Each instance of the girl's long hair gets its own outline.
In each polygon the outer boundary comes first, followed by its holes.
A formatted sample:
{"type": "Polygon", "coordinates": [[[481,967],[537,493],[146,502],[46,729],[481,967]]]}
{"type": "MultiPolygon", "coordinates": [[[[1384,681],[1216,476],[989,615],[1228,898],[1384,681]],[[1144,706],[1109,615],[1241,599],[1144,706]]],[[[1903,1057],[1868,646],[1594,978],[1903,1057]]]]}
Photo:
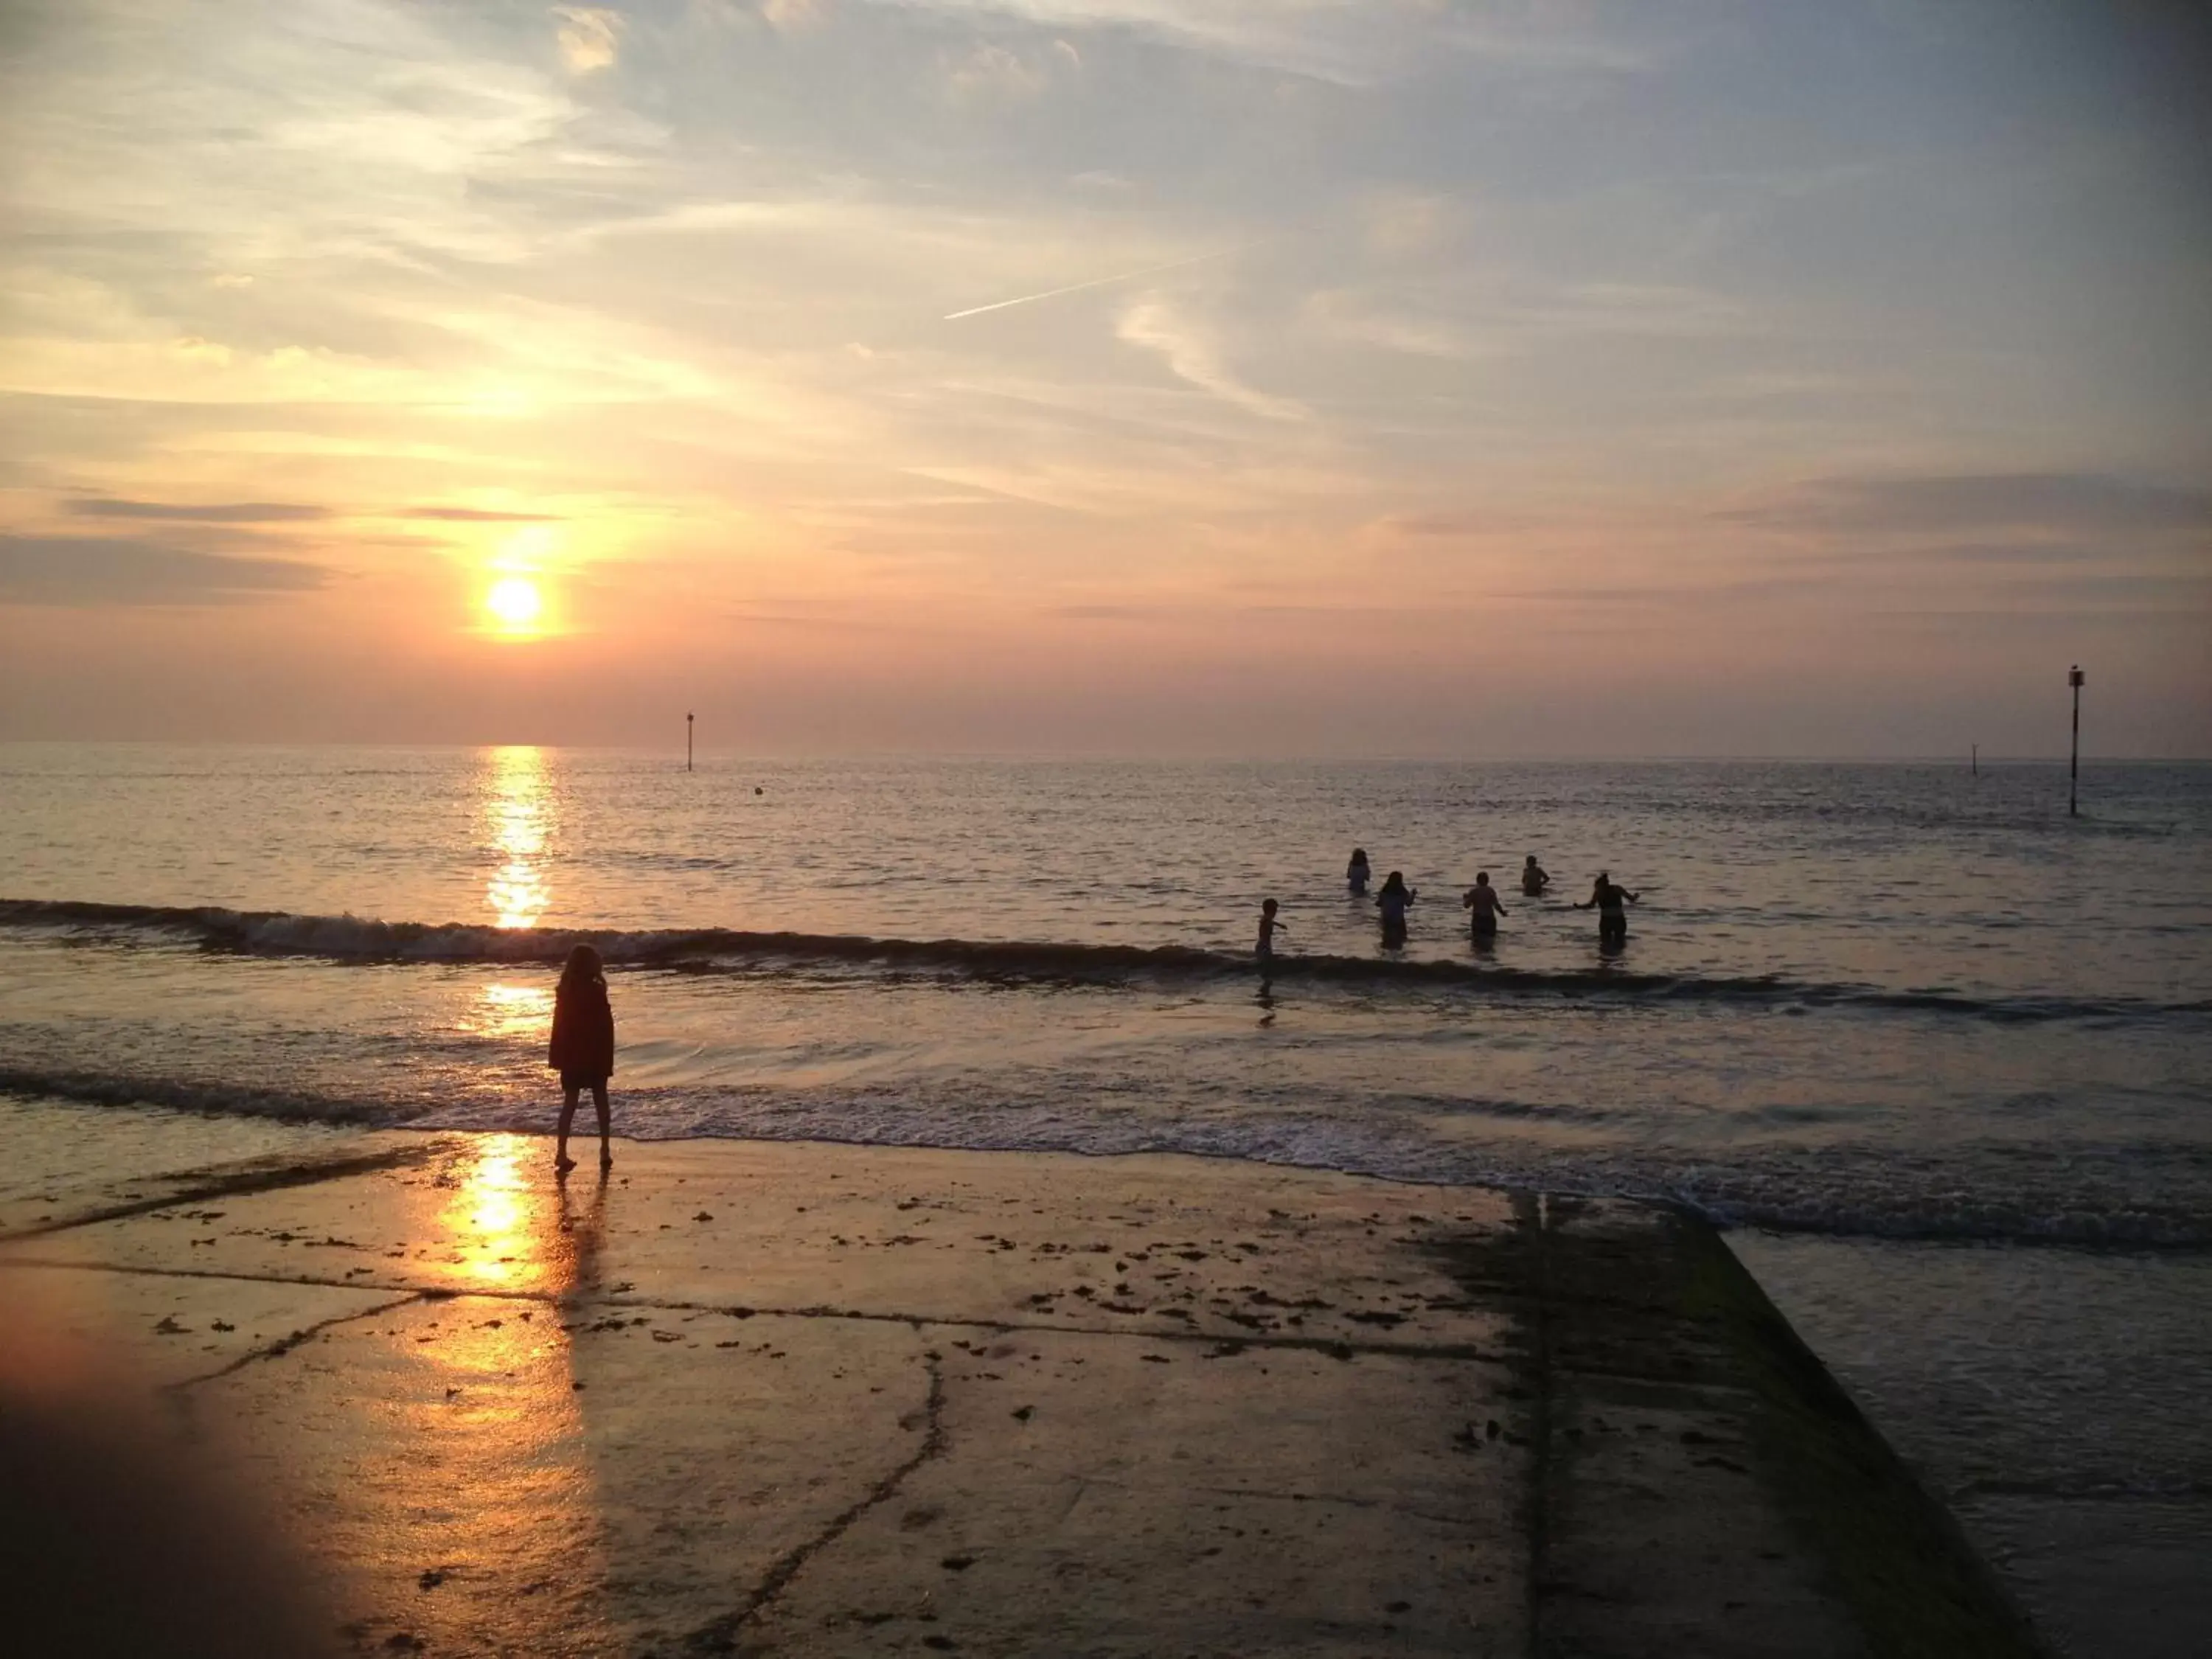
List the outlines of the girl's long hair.
{"type": "Polygon", "coordinates": [[[604,967],[599,953],[591,945],[580,943],[572,949],[568,957],[561,975],[560,987],[564,990],[573,986],[592,981],[604,982],[604,967]]]}

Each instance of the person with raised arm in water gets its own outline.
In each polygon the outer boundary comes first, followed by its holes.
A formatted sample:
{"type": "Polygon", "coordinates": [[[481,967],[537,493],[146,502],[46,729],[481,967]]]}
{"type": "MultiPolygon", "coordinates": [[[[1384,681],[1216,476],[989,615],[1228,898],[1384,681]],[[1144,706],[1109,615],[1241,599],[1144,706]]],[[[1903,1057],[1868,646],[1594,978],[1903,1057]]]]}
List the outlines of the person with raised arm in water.
{"type": "Polygon", "coordinates": [[[1364,896],[1371,876],[1368,856],[1364,848],[1354,848],[1348,863],[1346,876],[1348,890],[1352,896],[1364,896]]]}
{"type": "Polygon", "coordinates": [[[1495,888],[1492,886],[1486,872],[1478,872],[1474,886],[1463,896],[1463,907],[1471,911],[1471,931],[1474,942],[1479,946],[1495,942],[1498,932],[1498,917],[1508,914],[1495,888]]]}
{"type": "Polygon", "coordinates": [[[1575,903],[1577,909],[1596,908],[1599,914],[1601,946],[1616,946],[1625,944],[1628,931],[1624,903],[1636,903],[1640,896],[1611,882],[1609,872],[1601,872],[1595,879],[1590,899],[1575,903]]]}
{"type": "Polygon", "coordinates": [[[1527,856],[1521,876],[1521,891],[1525,897],[1542,897],[1552,879],[1539,864],[1534,854],[1527,856]]]}
{"type": "Polygon", "coordinates": [[[579,943],[569,953],[556,988],[547,1063],[560,1073],[564,1097],[557,1123],[556,1172],[563,1176],[575,1165],[568,1154],[568,1139],[580,1091],[587,1087],[592,1095],[600,1139],[600,1166],[603,1171],[612,1165],[608,1083],[614,1067],[615,1028],[601,958],[591,945],[579,943]]]}
{"type": "Polygon", "coordinates": [[[1278,930],[1286,930],[1286,925],[1278,919],[1279,902],[1271,896],[1263,902],[1255,950],[1255,958],[1263,980],[1271,975],[1274,960],[1274,935],[1278,930]]]}
{"type": "Polygon", "coordinates": [[[1391,871],[1375,898],[1381,917],[1382,943],[1385,948],[1402,947],[1407,939],[1407,911],[1417,896],[1417,890],[1407,887],[1401,872],[1391,871]]]}

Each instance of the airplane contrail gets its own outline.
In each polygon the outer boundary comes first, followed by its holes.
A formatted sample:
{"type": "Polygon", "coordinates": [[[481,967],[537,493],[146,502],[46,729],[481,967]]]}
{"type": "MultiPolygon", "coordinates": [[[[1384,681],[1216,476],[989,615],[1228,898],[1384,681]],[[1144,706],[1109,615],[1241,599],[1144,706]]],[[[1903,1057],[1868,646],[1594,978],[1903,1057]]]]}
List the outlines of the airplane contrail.
{"type": "Polygon", "coordinates": [[[1062,287],[960,310],[946,315],[942,320],[952,321],[1006,308],[1130,281],[1217,259],[1243,250],[1239,246],[1127,272],[1066,285],[1062,287]]]}

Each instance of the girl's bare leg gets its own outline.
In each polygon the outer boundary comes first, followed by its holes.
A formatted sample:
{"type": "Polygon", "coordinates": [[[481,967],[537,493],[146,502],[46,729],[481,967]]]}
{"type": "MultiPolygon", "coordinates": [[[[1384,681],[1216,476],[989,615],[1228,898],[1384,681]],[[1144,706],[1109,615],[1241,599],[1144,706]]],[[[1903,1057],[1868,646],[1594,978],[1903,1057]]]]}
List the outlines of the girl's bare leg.
{"type": "MultiPolygon", "coordinates": [[[[579,1101],[579,1091],[573,1087],[566,1087],[557,1124],[556,1171],[564,1173],[574,1167],[574,1160],[568,1156],[568,1143],[573,1120],[579,1101]]],[[[605,1121],[602,1109],[602,1123],[605,1121]]]]}
{"type": "Polygon", "coordinates": [[[610,1167],[613,1162],[610,1143],[611,1117],[608,1091],[605,1085],[593,1086],[592,1094],[601,1144],[600,1162],[602,1169],[610,1167]]]}

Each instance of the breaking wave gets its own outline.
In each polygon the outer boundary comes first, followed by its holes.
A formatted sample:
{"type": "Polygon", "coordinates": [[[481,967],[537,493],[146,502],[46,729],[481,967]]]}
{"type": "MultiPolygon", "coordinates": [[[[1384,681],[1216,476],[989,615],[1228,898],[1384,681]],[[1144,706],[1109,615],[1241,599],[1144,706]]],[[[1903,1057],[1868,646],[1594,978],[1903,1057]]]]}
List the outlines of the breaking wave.
{"type": "MultiPolygon", "coordinates": [[[[1250,957],[1196,947],[941,939],[921,939],[719,928],[643,929],[514,928],[223,908],[113,904],[85,901],[0,900],[0,927],[58,932],[116,943],[189,943],[214,952],[318,958],[337,963],[558,963],[574,944],[591,943],[611,967],[700,973],[742,972],[796,967],[908,971],[988,981],[1094,982],[1250,976],[1250,957]]],[[[1270,971],[1279,980],[1443,988],[1519,995],[1596,996],[1672,1002],[1710,1001],[1783,1007],[1848,1006],[1957,1015],[2003,1023],[2125,1018],[2212,1012],[2212,1000],[2167,1003],[2137,998],[1979,997],[1936,988],[1901,989],[1767,975],[1658,974],[1607,967],[1548,972],[1476,963],[1315,954],[1278,956],[1270,971]]]]}

